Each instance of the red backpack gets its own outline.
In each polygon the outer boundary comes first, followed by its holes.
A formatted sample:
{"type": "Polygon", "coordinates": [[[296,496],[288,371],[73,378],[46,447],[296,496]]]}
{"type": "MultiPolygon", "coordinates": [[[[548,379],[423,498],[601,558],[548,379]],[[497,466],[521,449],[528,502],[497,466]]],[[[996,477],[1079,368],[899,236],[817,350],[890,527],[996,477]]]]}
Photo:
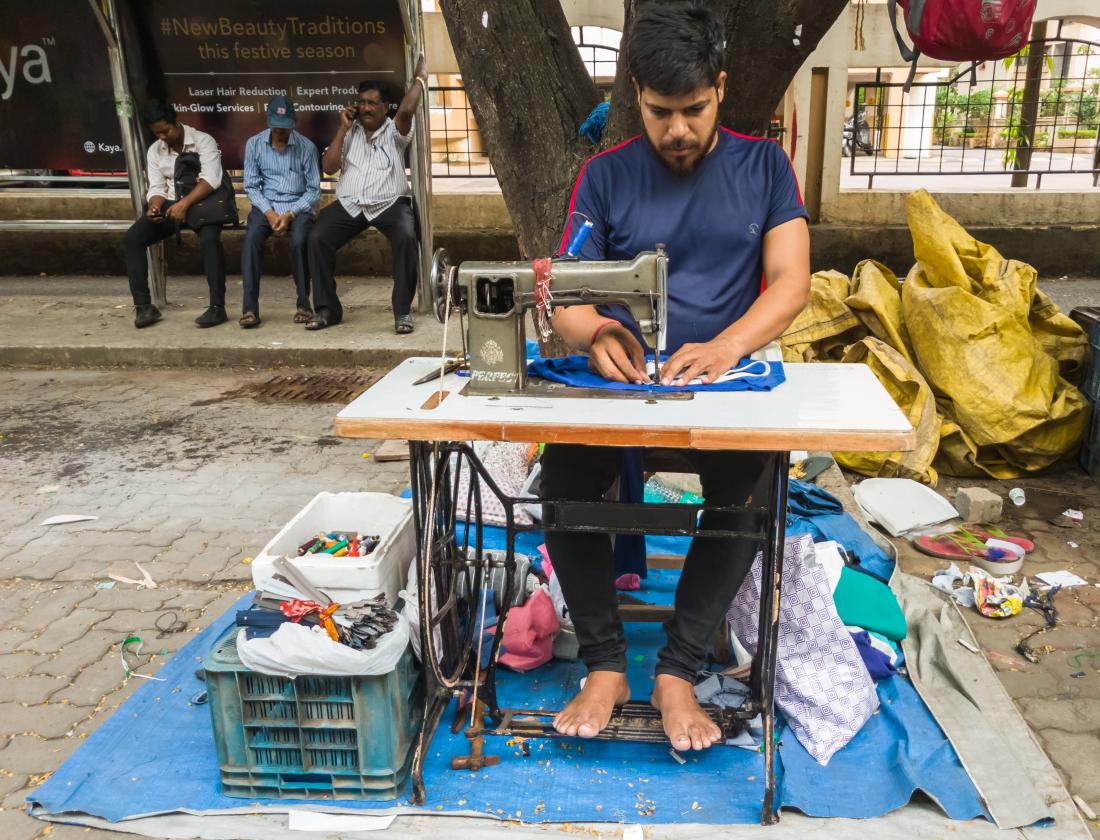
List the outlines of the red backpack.
{"type": "Polygon", "coordinates": [[[907,87],[915,75],[918,57],[922,53],[937,59],[955,61],[980,61],[1004,58],[1019,52],[1028,41],[1036,0],[888,0],[888,11],[902,57],[912,64],[907,87]],[[903,8],[905,25],[914,46],[911,50],[903,41],[897,28],[897,5],[903,8]]]}

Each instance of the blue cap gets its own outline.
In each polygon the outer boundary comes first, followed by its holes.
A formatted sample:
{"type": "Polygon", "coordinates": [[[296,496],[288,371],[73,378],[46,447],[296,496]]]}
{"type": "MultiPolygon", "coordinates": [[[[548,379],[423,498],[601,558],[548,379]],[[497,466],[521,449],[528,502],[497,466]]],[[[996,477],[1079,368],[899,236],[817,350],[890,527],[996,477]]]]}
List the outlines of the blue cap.
{"type": "Polygon", "coordinates": [[[267,108],[267,123],[269,127],[291,129],[295,127],[295,108],[290,99],[281,95],[272,98],[269,102],[267,108]]]}

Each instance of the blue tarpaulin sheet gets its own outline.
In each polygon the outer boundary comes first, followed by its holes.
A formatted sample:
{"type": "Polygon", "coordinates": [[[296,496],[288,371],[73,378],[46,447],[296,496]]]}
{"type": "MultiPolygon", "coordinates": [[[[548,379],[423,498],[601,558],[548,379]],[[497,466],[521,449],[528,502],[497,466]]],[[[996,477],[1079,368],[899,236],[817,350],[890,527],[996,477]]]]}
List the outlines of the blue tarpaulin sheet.
{"type": "MultiPolygon", "coordinates": [[[[689,755],[687,766],[677,765],[664,746],[562,739],[531,741],[529,756],[500,739],[488,739],[488,751],[502,756],[501,765],[476,773],[451,771],[451,756],[469,753],[467,740],[443,727],[432,742],[426,764],[427,812],[475,812],[533,822],[611,820],[644,823],[757,823],[763,788],[762,755],[730,746],[689,755]]],[[[203,685],[193,674],[217,638],[232,624],[237,608],[247,605],[247,596],[179,651],[158,673],[166,681],[146,683],[71,756],[30,798],[48,815],[76,812],[116,821],[135,816],[183,810],[201,813],[253,805],[253,801],[222,796],[208,708],[188,704],[203,685]]],[[[815,816],[870,818],[904,805],[918,788],[928,793],[951,818],[968,819],[986,815],[977,793],[949,743],[910,684],[899,676],[878,684],[883,707],[824,769],[814,762],[787,729],[780,727],[779,804],[815,816]]],[[[584,668],[578,663],[555,661],[529,674],[499,673],[501,704],[558,709],[575,690],[584,668]]],[[[648,698],[662,628],[651,624],[631,624],[628,631],[630,646],[629,676],[635,698],[648,698]]],[[[635,595],[656,602],[668,602],[676,574],[660,571],[635,595]]],[[[377,809],[409,804],[405,799],[387,802],[326,802],[344,808],[377,809]]]]}

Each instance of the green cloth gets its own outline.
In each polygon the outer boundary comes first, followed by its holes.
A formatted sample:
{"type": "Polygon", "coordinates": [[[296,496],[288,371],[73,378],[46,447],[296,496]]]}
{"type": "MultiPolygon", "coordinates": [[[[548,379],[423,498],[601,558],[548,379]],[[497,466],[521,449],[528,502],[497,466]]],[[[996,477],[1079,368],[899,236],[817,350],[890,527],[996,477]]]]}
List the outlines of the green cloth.
{"type": "Polygon", "coordinates": [[[844,623],[880,633],[892,641],[899,641],[905,638],[907,630],[905,617],[892,590],[886,585],[871,576],[844,566],[834,594],[834,601],[838,614],[844,623]]]}

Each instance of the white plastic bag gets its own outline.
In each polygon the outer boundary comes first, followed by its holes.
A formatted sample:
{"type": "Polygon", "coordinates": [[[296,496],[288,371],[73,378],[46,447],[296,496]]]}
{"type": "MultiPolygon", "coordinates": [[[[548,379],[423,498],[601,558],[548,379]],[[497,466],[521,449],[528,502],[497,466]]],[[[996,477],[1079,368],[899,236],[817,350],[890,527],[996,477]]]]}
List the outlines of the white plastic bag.
{"type": "Polygon", "coordinates": [[[247,640],[243,627],[237,636],[237,649],[241,662],[250,670],[266,674],[291,678],[306,675],[366,676],[384,675],[394,670],[409,643],[409,623],[403,614],[399,614],[396,626],[381,638],[373,648],[366,650],[355,650],[329,638],[325,630],[319,626],[308,627],[291,622],[284,623],[270,637],[247,640]]]}

